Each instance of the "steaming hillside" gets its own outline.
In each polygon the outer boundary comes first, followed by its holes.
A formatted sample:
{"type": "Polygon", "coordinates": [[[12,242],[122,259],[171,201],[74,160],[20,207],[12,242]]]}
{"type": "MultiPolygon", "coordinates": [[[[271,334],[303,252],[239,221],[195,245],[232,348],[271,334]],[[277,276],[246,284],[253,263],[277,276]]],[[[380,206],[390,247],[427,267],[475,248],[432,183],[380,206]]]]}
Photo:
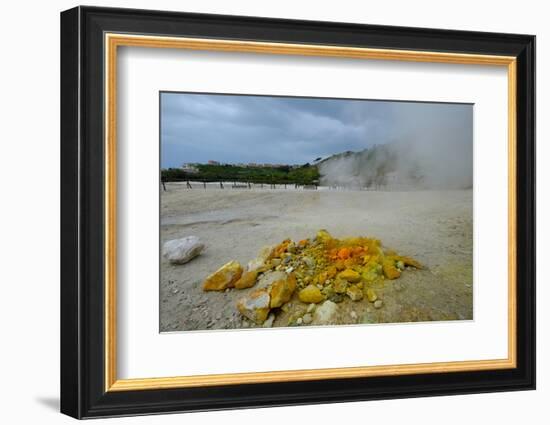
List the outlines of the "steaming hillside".
{"type": "Polygon", "coordinates": [[[467,149],[453,149],[452,145],[437,143],[430,145],[398,143],[381,144],[356,152],[348,151],[330,156],[319,162],[318,166],[321,177],[321,185],[330,186],[359,188],[416,190],[427,189],[466,189],[472,187],[472,156],[471,147],[467,149]]]}

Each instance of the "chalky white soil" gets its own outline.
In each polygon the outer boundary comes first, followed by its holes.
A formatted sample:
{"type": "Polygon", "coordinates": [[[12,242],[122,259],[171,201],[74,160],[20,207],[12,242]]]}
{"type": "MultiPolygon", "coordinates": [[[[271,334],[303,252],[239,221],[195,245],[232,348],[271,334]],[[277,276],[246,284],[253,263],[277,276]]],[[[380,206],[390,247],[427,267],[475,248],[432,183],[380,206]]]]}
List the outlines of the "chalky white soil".
{"type": "MultiPolygon", "coordinates": [[[[185,265],[173,265],[161,258],[160,309],[160,328],[162,332],[215,329],[231,329],[256,326],[241,317],[235,306],[238,299],[251,290],[232,289],[226,292],[202,292],[201,285],[205,277],[230,260],[237,260],[244,266],[255,257],[263,246],[276,244],[287,238],[297,241],[306,238],[313,238],[319,229],[327,229],[334,237],[367,236],[380,238],[384,246],[416,259],[427,267],[423,270],[405,270],[399,279],[386,282],[375,290],[384,304],[379,310],[366,300],[354,302],[347,298],[339,304],[337,322],[343,324],[454,320],[473,319],[473,299],[472,252],[473,238],[472,215],[472,191],[417,191],[401,192],[314,190],[229,188],[187,189],[185,184],[167,184],[167,191],[161,193],[161,242],[190,235],[198,236],[206,245],[205,252],[185,265]]],[[[294,296],[289,313],[279,312],[273,326],[286,326],[290,315],[307,308],[294,296]]]]}

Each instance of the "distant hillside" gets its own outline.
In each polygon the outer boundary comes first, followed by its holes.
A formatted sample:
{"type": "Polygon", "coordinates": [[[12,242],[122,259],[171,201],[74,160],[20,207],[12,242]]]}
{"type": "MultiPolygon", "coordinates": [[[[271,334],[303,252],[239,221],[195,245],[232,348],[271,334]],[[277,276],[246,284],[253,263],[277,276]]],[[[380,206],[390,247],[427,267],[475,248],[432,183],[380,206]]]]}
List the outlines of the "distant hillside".
{"type": "Polygon", "coordinates": [[[192,164],[191,168],[171,168],[162,170],[163,181],[183,181],[187,180],[213,182],[218,181],[229,181],[250,183],[314,185],[355,188],[408,190],[423,189],[467,189],[472,187],[473,175],[472,146],[457,143],[450,139],[441,141],[413,140],[408,142],[381,144],[357,152],[347,151],[334,154],[324,159],[318,158],[312,164],[308,163],[299,166],[283,165],[246,166],[227,164],[192,164]]]}

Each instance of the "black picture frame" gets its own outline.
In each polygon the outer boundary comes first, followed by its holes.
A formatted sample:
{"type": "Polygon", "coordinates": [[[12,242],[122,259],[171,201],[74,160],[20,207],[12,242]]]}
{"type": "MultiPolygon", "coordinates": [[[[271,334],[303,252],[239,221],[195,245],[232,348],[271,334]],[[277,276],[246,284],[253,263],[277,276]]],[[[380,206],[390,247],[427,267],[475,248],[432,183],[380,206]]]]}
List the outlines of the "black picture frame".
{"type": "Polygon", "coordinates": [[[529,35],[459,31],[231,16],[90,7],[78,7],[61,12],[61,412],[76,418],[81,418],[321,403],[535,389],[535,36],[529,35]],[[106,32],[129,33],[289,43],[513,56],[517,58],[517,309],[517,367],[512,369],[286,382],[114,392],[105,391],[104,294],[104,177],[105,173],[103,137],[104,133],[104,36],[106,32]]]}

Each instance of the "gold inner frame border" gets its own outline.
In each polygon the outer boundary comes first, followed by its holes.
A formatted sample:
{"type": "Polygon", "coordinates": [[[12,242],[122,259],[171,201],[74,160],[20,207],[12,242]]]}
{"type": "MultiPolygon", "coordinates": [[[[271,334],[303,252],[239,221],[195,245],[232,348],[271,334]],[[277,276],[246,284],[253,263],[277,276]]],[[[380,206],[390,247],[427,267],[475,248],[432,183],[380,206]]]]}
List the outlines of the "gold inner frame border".
{"type": "Polygon", "coordinates": [[[106,33],[104,37],[105,55],[105,87],[105,123],[104,136],[105,158],[105,272],[104,276],[105,302],[105,366],[104,373],[105,391],[128,391],[261,383],[405,375],[427,373],[441,373],[506,369],[515,368],[517,364],[516,351],[516,263],[517,245],[516,222],[516,146],[517,140],[516,117],[516,94],[517,78],[515,57],[490,55],[366,48],[283,43],[137,35],[106,33]],[[399,61],[502,66],[507,67],[508,79],[508,357],[504,359],[463,361],[317,369],[184,376],[117,379],[117,359],[116,284],[117,248],[116,236],[117,186],[116,174],[117,154],[116,110],[117,88],[117,52],[119,46],[181,49],[289,55],[316,56],[399,61]]]}

